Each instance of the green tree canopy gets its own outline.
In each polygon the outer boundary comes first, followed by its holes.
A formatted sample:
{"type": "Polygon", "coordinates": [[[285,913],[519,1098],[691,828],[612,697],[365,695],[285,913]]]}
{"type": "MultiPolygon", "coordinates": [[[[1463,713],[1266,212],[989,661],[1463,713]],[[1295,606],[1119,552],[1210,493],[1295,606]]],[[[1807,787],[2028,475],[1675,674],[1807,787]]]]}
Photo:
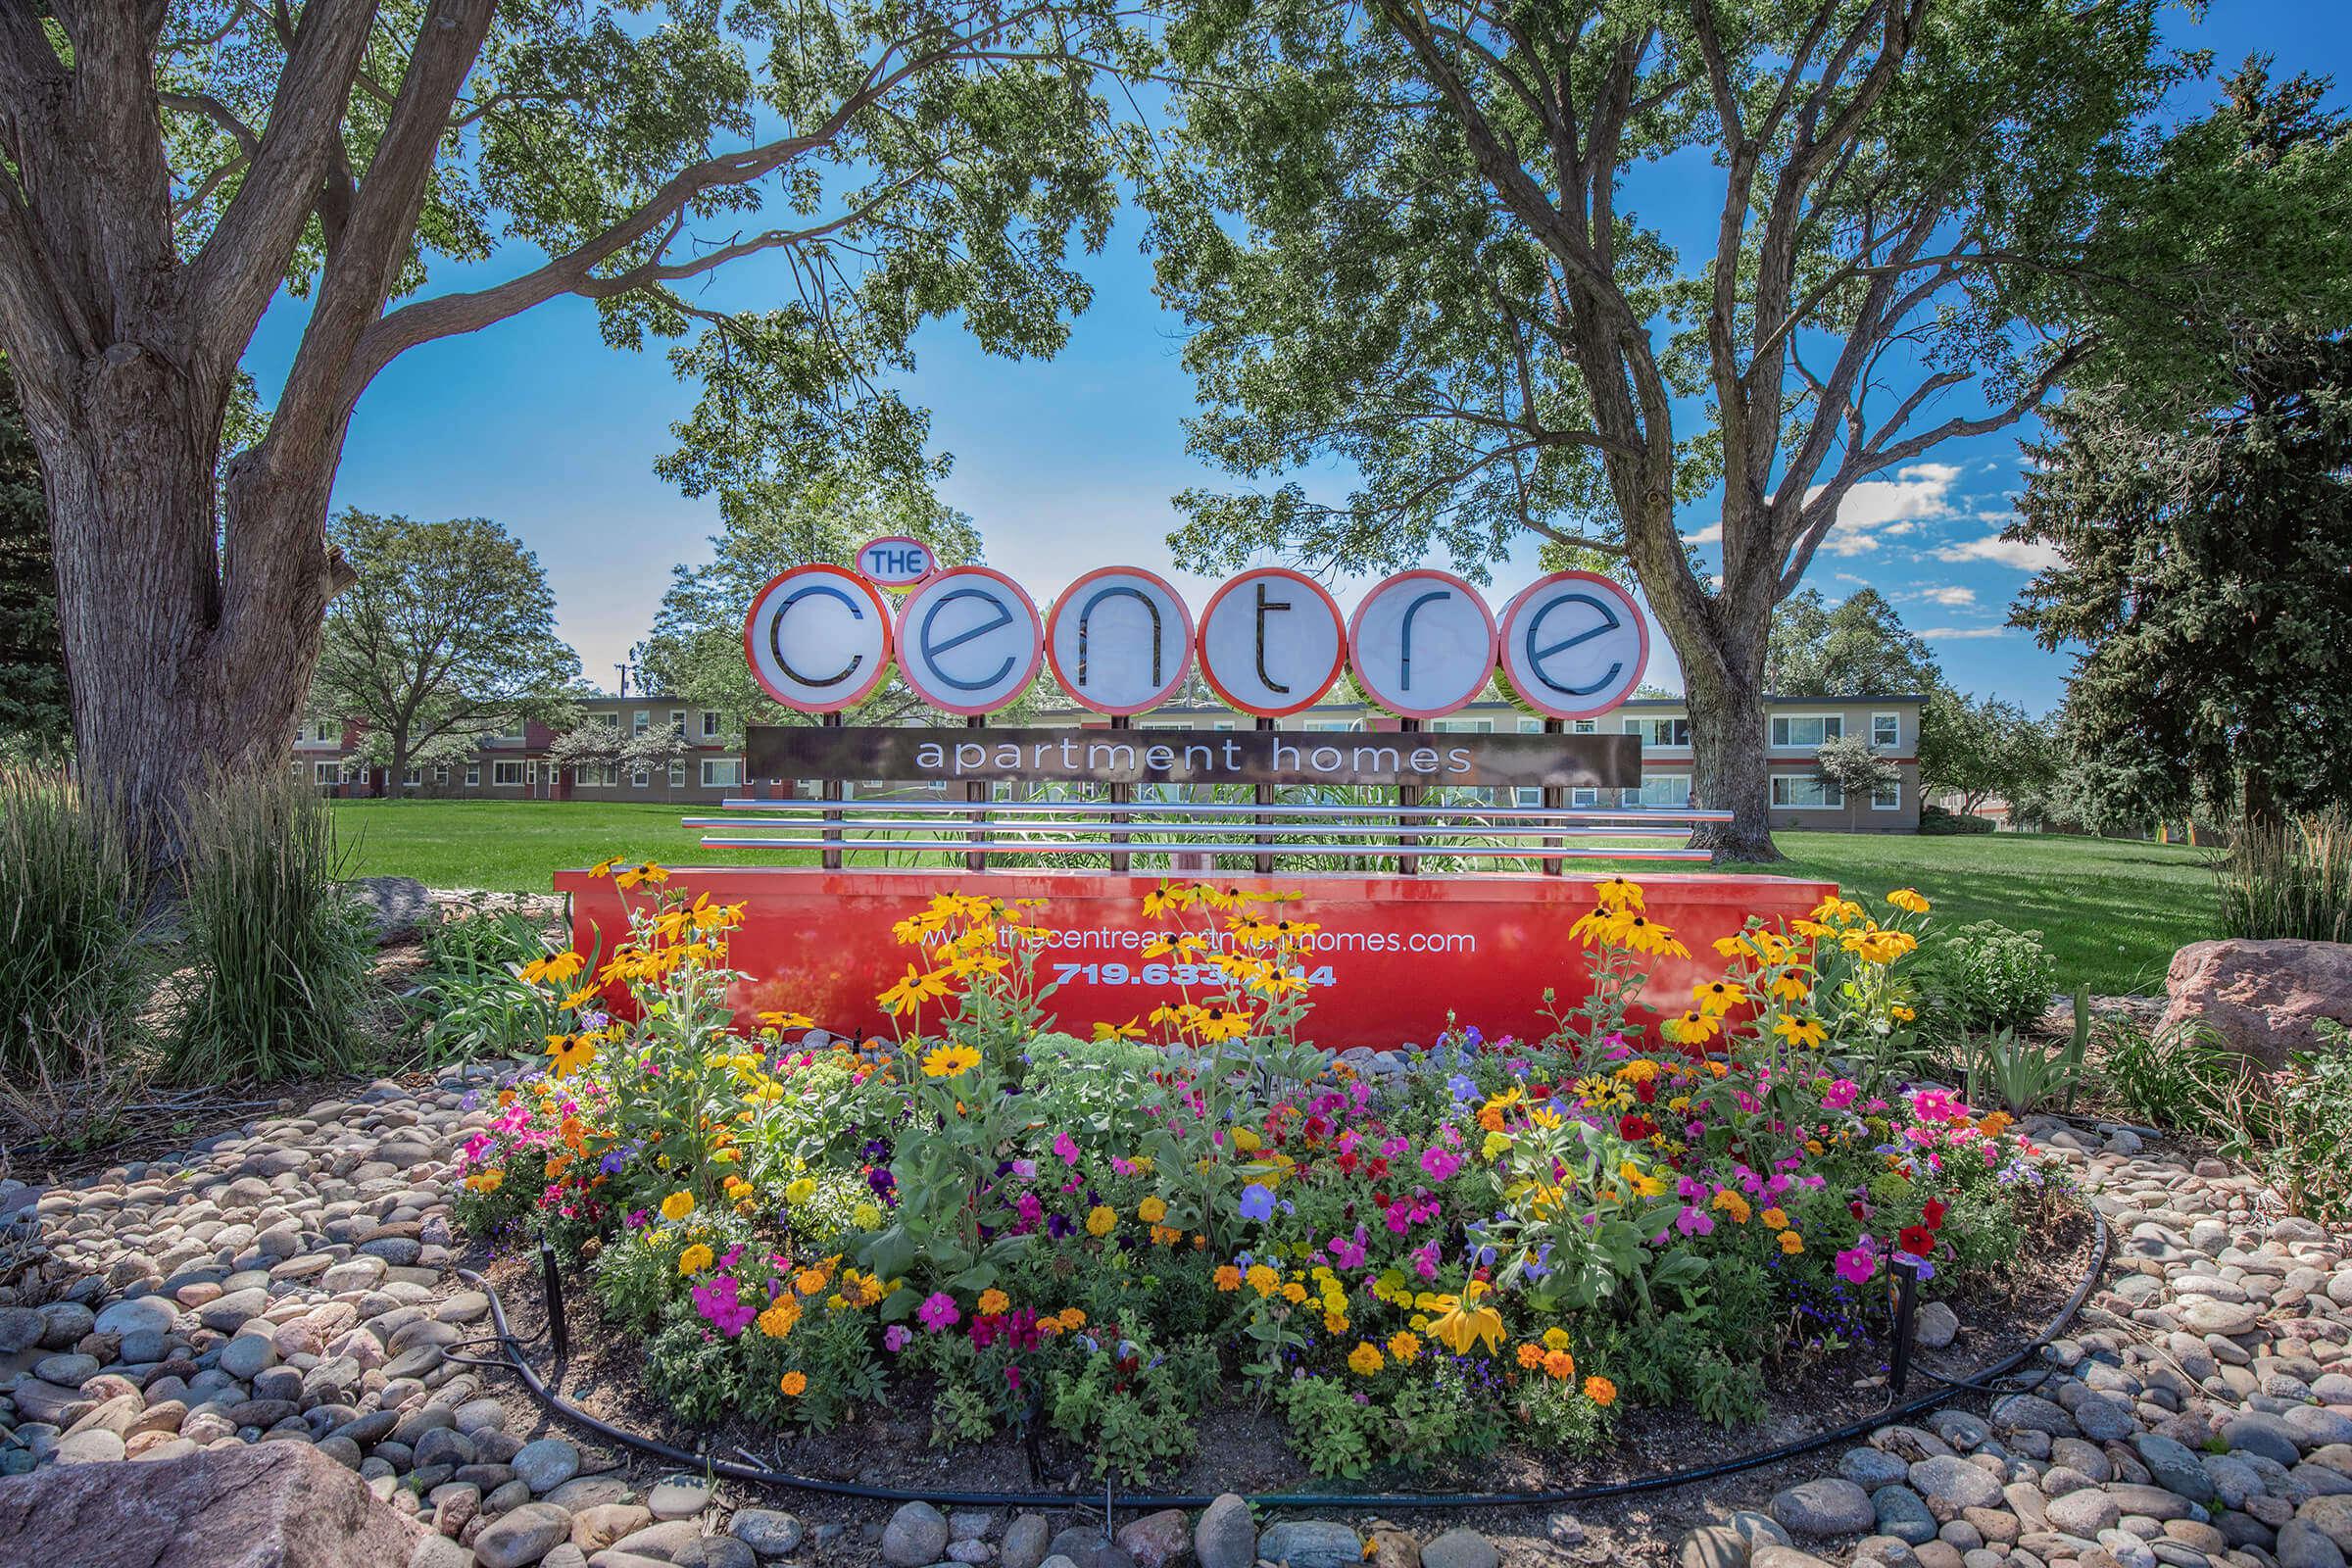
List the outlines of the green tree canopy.
{"type": "Polygon", "coordinates": [[[430,523],[354,510],[334,517],[330,536],[357,576],[354,585],[334,602],[313,694],[313,709],[319,716],[361,721],[367,729],[366,755],[389,769],[395,788],[409,766],[451,760],[528,719],[567,722],[580,673],[578,656],[556,632],[554,600],[536,557],[492,520],[475,517],[430,523]]]}
{"type": "Polygon", "coordinates": [[[1774,612],[1764,678],[1771,693],[1795,696],[1929,695],[1943,685],[1942,669],[1923,640],[1903,625],[1899,612],[1876,588],[1865,586],[1833,606],[1818,589],[1805,588],[1783,602],[1774,612]]]}
{"type": "Polygon", "coordinates": [[[1851,489],[1956,437],[1997,429],[2036,408],[2087,346],[2068,321],[2078,262],[2143,150],[2134,130],[2180,72],[2157,51],[2155,0],[1587,0],[1500,9],[1476,0],[1373,0],[1361,10],[1305,0],[1197,0],[1169,39],[1182,78],[1171,157],[1150,189],[1162,290],[1194,329],[1185,354],[1208,410],[1193,425],[1194,448],[1255,487],[1187,493],[1179,554],[1208,567],[1278,548],[1366,570],[1417,564],[1435,547],[1474,574],[1529,534],[1552,555],[1614,558],[1639,581],[1674,647],[1690,693],[1699,793],[1737,819],[1700,837],[1726,855],[1768,858],[1762,700],[1771,609],[1796,588],[1851,489]],[[1697,183],[1718,215],[1711,240],[1686,252],[1643,216],[1653,194],[1697,183]],[[1676,510],[1719,483],[1720,581],[1694,563],[1676,510]],[[1335,458],[1358,477],[1343,500],[1313,496],[1290,474],[1335,458]]]}

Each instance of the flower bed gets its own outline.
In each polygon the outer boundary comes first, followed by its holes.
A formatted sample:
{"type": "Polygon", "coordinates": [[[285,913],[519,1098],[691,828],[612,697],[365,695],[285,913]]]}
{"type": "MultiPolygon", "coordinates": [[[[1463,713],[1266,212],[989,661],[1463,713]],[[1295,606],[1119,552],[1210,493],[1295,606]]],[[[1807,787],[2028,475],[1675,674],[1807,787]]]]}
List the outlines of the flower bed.
{"type": "Polygon", "coordinates": [[[467,1149],[462,1216],[478,1234],[525,1223],[584,1267],[606,1313],[645,1339],[649,1391],[689,1422],[734,1416],[823,1431],[917,1388],[930,1391],[933,1441],[950,1445],[1039,1427],[1124,1477],[1163,1473],[1187,1457],[1207,1407],[1240,1398],[1281,1415],[1301,1462],[1325,1477],[1492,1453],[1507,1440],[1549,1454],[1596,1451],[1628,1406],[1679,1404],[1725,1427],[1765,1413],[1767,1360],[1803,1362],[1878,1337],[1892,1270],[1915,1269],[1930,1296],[1997,1274],[2048,1215],[2045,1165],[2007,1124],[1938,1088],[1906,1086],[1911,992],[1903,971],[1928,922],[1927,901],[1898,891],[1880,914],[1832,899],[1806,918],[1718,942],[1724,969],[1651,1034],[1625,1017],[1649,959],[1688,956],[1627,880],[1595,884],[1596,906],[1564,936],[1589,950],[1593,989],[1541,1040],[1487,1040],[1461,1027],[1418,1054],[1417,1071],[1373,1082],[1300,1042],[1311,912],[1287,896],[1163,886],[1146,904],[1164,931],[1149,955],[1190,984],[1139,1017],[1059,1033],[1034,967],[1033,911],[977,896],[942,893],[897,927],[914,961],[881,995],[900,1034],[856,1051],[802,1046],[807,1018],[775,1012],[750,1037],[732,1029],[725,947],[741,911],[668,890],[661,867],[607,867],[632,899],[631,939],[601,962],[557,953],[525,968],[560,1017],[543,1072],[502,1093],[501,1114],[467,1149]],[[615,983],[637,1004],[626,1024],[602,1010],[615,983]]]}

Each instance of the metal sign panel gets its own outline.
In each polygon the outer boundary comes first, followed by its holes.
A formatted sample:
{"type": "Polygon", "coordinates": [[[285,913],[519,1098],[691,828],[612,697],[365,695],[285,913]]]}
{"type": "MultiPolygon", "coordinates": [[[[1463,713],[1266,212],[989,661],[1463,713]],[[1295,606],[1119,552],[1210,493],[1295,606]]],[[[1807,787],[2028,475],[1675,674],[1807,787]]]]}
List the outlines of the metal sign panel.
{"type": "Polygon", "coordinates": [[[950,784],[1041,781],[1080,781],[1109,784],[1355,786],[1629,788],[1641,785],[1641,741],[1626,735],[1493,734],[1452,732],[1174,731],[1054,728],[946,729],[876,726],[751,726],[746,733],[751,773],[754,777],[950,784]]]}

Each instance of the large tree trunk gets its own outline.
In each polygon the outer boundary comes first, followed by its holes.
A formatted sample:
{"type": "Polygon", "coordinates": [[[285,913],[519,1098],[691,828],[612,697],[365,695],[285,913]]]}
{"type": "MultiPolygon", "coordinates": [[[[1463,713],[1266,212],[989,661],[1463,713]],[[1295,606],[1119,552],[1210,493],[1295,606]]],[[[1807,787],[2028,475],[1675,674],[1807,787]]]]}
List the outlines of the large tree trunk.
{"type": "Polygon", "coordinates": [[[1770,830],[1766,721],[1761,679],[1762,658],[1743,658],[1736,649],[1709,648],[1718,658],[1689,662],[1684,670],[1694,757],[1694,791],[1701,807],[1734,812],[1731,823],[1702,824],[1691,834],[1691,847],[1712,849],[1716,862],[1774,862],[1784,858],[1774,844],[1770,830]]]}
{"type": "Polygon", "coordinates": [[[318,651],[324,604],[335,584],[323,544],[324,486],[317,474],[293,486],[232,486],[231,504],[284,509],[240,536],[293,542],[248,551],[253,560],[219,560],[215,469],[227,388],[185,373],[150,348],[121,343],[82,365],[75,386],[42,388],[44,482],[59,577],[59,623],[69,662],[78,764],[89,789],[106,800],[159,866],[177,861],[188,799],[209,774],[283,768],[318,651]]]}

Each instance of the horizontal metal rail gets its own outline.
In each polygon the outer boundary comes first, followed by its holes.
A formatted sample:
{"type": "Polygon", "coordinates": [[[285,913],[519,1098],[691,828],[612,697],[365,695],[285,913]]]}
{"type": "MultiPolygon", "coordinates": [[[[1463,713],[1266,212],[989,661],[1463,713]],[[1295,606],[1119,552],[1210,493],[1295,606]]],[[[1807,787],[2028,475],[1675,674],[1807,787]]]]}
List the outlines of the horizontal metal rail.
{"type": "MultiPolygon", "coordinates": [[[[706,835],[699,841],[703,848],[745,849],[811,849],[850,852],[956,852],[977,850],[990,853],[1022,855],[1140,853],[1232,855],[1248,853],[1254,847],[1247,840],[1233,842],[1173,843],[1124,839],[1039,840],[1035,839],[967,838],[897,840],[815,837],[771,838],[706,835]]],[[[1434,858],[1545,859],[1709,860],[1712,853],[1704,849],[1579,848],[1499,848],[1437,845],[1424,840],[1407,853],[1434,858]]],[[[1337,845],[1320,843],[1289,848],[1284,853],[1354,858],[1394,858],[1398,852],[1396,845],[1337,845]]]]}
{"type": "MultiPolygon", "coordinates": [[[[1265,805],[1142,801],[1119,803],[1033,800],[966,802],[898,801],[868,797],[848,804],[856,809],[925,816],[967,815],[976,811],[1012,815],[1132,816],[1142,814],[1177,814],[1253,819],[1362,817],[1386,819],[1476,816],[1487,819],[1573,824],[1581,821],[1613,822],[1629,818],[1678,825],[1730,822],[1734,814],[1728,810],[1647,808],[1476,807],[1369,807],[1299,804],[1265,805]]],[[[799,818],[845,808],[844,804],[731,798],[720,802],[722,810],[790,814],[792,819],[769,823],[756,819],[692,817],[685,820],[689,826],[802,825],[799,818]]]]}
{"type": "MultiPolygon", "coordinates": [[[[1157,834],[1206,833],[1246,841],[1301,838],[1322,835],[1427,838],[1432,841],[1453,836],[1526,838],[1550,836],[1657,838],[1679,835],[1682,829],[1619,823],[1585,825],[1566,830],[1554,823],[1534,825],[1466,823],[1456,827],[1423,822],[1404,824],[1366,821],[1332,824],[1279,823],[1260,825],[1246,821],[1135,821],[1116,825],[1121,832],[1157,834]]],[[[829,828],[966,834],[991,832],[1090,834],[1112,830],[1104,823],[1031,818],[1013,822],[953,821],[929,822],[863,817],[854,818],[767,819],[739,823],[720,818],[686,818],[683,825],[691,828],[735,830],[750,827],[805,829],[820,825],[829,828]]]]}

